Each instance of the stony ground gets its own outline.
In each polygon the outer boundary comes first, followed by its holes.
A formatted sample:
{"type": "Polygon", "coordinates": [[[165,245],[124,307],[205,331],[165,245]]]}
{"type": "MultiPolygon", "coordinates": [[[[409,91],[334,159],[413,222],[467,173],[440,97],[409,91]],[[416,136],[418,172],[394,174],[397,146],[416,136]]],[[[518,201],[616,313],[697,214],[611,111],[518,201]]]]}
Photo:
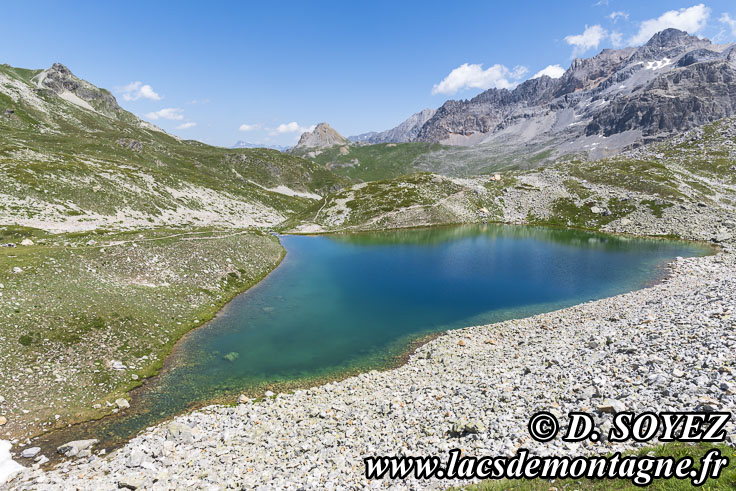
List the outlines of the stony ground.
{"type": "MultiPolygon", "coordinates": [[[[570,411],[591,411],[602,428],[610,426],[611,410],[736,410],[736,256],[730,251],[713,256],[675,260],[669,279],[654,287],[525,319],[449,332],[419,349],[403,367],[385,372],[372,372],[320,387],[242,403],[234,407],[213,406],[178,418],[141,434],[107,459],[83,450],[84,457],[63,464],[52,472],[30,470],[9,484],[11,489],[115,489],[121,486],[167,489],[179,488],[216,489],[248,487],[330,489],[334,488],[389,487],[425,488],[428,483],[365,481],[362,458],[371,455],[418,455],[441,454],[456,446],[473,455],[511,454],[522,445],[539,453],[562,454],[605,453],[630,447],[602,442],[594,444],[562,444],[558,439],[546,445],[531,442],[525,425],[533,412],[544,409],[563,415],[570,411]],[[480,432],[450,437],[450,429],[459,422],[474,423],[480,432]]],[[[728,429],[730,443],[736,442],[736,428],[732,421],[728,429]]],[[[444,488],[453,483],[433,482],[435,488],[444,488]]]]}

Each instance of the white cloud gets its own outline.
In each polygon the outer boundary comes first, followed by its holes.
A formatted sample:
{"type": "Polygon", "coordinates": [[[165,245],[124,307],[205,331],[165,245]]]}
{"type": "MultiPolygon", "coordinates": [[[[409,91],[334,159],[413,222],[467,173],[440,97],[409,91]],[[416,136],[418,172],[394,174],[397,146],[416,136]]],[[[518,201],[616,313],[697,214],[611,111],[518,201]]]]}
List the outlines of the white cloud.
{"type": "Polygon", "coordinates": [[[616,11],[609,14],[608,18],[615,23],[620,19],[628,20],[629,16],[630,15],[626,12],[622,11],[616,11]]]}
{"type": "Polygon", "coordinates": [[[187,122],[177,126],[177,129],[186,129],[194,127],[197,125],[196,122],[187,122]]]}
{"type": "Polygon", "coordinates": [[[143,84],[139,81],[132,82],[125,86],[118,89],[118,92],[122,94],[123,99],[127,101],[134,101],[142,98],[152,100],[159,100],[161,99],[160,95],[155,92],[151,86],[147,84],[143,84]]]}
{"type": "Polygon", "coordinates": [[[181,120],[185,117],[181,113],[183,109],[175,108],[165,108],[155,112],[146,113],[146,117],[155,120],[161,119],[176,120],[181,120]]]}
{"type": "Polygon", "coordinates": [[[301,133],[314,130],[315,124],[309,127],[305,127],[301,126],[296,122],[291,122],[289,123],[281,124],[270,132],[271,135],[291,133],[301,133]]]}
{"type": "Polygon", "coordinates": [[[664,13],[659,17],[655,19],[650,19],[642,22],[636,35],[631,38],[630,44],[635,45],[640,45],[645,43],[656,33],[668,28],[674,28],[686,31],[691,34],[696,33],[705,27],[708,18],[709,18],[711,10],[703,4],[699,4],[691,7],[678,10],[671,10],[664,13]]]}
{"type": "Polygon", "coordinates": [[[194,99],[190,101],[190,104],[194,105],[199,104],[208,104],[212,101],[210,99],[206,98],[204,99],[194,99]]]}
{"type": "Polygon", "coordinates": [[[559,63],[554,65],[550,65],[536,73],[535,75],[531,77],[532,79],[540,77],[543,75],[546,75],[554,79],[560,78],[565,72],[565,70],[559,63]]]}
{"type": "Polygon", "coordinates": [[[613,46],[617,48],[623,47],[625,44],[622,33],[617,31],[612,31],[609,37],[613,46]]]}
{"type": "Polygon", "coordinates": [[[597,48],[601,42],[609,35],[606,29],[599,25],[587,26],[582,34],[565,36],[564,40],[570,45],[574,47],[572,55],[575,57],[580,55],[592,48],[597,48]]]}
{"type": "Polygon", "coordinates": [[[453,94],[462,89],[473,88],[479,89],[500,88],[511,88],[518,84],[519,80],[527,73],[527,68],[522,66],[516,66],[512,70],[503,65],[496,64],[484,70],[481,64],[470,64],[466,63],[450,71],[449,75],[443,79],[440,83],[433,86],[432,94],[453,94]]]}
{"type": "Polygon", "coordinates": [[[259,123],[255,123],[257,124],[243,124],[239,127],[239,131],[247,132],[249,131],[253,131],[261,128],[261,124],[259,123]]]}
{"type": "Polygon", "coordinates": [[[723,13],[721,17],[717,20],[722,23],[727,25],[730,29],[733,36],[736,36],[736,19],[731,18],[729,14],[727,13],[723,13]]]}

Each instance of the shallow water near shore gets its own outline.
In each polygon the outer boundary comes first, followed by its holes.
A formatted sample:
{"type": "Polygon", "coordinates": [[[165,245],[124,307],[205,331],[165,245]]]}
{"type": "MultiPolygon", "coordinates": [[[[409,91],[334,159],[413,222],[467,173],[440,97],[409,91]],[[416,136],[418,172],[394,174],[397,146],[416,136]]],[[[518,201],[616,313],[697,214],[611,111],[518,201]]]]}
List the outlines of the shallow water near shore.
{"type": "Polygon", "coordinates": [[[570,230],[493,225],[404,230],[347,235],[281,236],[287,255],[281,265],[257,285],[233,300],[213,321],[183,337],[159,374],[132,393],[131,408],[116,416],[54,432],[39,439],[49,447],[74,439],[99,438],[103,447],[114,447],[148,426],[211,401],[234,401],[238,394],[262,395],[268,387],[275,392],[395,364],[415,340],[443,331],[537,314],[645,287],[662,276],[664,264],[678,256],[706,255],[709,248],[684,242],[627,238],[570,230]]]}

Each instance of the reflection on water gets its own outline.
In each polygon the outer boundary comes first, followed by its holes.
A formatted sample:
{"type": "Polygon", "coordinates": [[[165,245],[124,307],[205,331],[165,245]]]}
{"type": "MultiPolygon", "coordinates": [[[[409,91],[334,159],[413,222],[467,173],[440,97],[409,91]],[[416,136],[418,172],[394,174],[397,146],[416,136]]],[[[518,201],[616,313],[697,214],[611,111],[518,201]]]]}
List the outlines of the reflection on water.
{"type": "Polygon", "coordinates": [[[129,413],[69,430],[70,435],[53,435],[58,441],[94,436],[109,444],[189,408],[243,392],[260,393],[267,387],[281,388],[345,373],[379,368],[396,359],[415,338],[435,332],[535,314],[640,288],[658,276],[660,265],[676,256],[704,255],[708,250],[680,242],[622,238],[569,230],[490,225],[421,229],[313,237],[287,236],[281,239],[288,253],[281,266],[258,285],[234,300],[213,321],[183,338],[160,374],[134,393],[129,413]]]}

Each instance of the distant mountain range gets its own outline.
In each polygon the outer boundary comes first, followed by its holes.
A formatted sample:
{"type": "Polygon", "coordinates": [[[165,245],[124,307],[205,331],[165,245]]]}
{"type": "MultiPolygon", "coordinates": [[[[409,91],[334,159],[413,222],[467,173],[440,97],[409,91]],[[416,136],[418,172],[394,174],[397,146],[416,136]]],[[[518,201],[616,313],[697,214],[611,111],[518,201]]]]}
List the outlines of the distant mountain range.
{"type": "Polygon", "coordinates": [[[265,148],[278,150],[283,152],[289,149],[289,146],[285,146],[272,144],[254,143],[249,142],[240,140],[235,143],[231,148],[235,149],[244,148],[265,148]]]}
{"type": "Polygon", "coordinates": [[[436,109],[424,109],[423,111],[416,113],[400,124],[392,129],[381,132],[372,132],[354,136],[348,137],[349,141],[367,143],[371,144],[388,143],[400,143],[414,141],[423,125],[433,117],[436,112],[436,109]]]}
{"type": "Polygon", "coordinates": [[[667,29],[656,34],[644,45],[638,48],[608,49],[591,58],[574,60],[562,76],[554,79],[545,75],[525,81],[514,89],[489,89],[469,100],[449,100],[436,110],[428,109],[413,115],[394,129],[349,137],[352,142],[375,143],[420,141],[459,146],[473,146],[510,156],[544,152],[545,158],[570,153],[584,153],[595,158],[615,153],[620,150],[663,139],[703,124],[736,114],[736,45],[718,45],[676,29],[667,29]]]}

